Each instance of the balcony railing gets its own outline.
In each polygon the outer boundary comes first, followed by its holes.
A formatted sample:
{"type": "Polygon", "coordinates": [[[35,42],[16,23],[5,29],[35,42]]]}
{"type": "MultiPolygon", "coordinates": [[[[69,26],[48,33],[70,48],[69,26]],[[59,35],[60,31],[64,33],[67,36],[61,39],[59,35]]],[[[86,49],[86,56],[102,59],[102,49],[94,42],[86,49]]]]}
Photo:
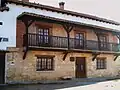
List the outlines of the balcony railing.
{"type": "MultiPolygon", "coordinates": [[[[30,34],[29,32],[28,37],[28,47],[46,47],[50,48],[48,47],[55,48],[61,48],[65,49],[66,48],[67,50],[68,46],[68,39],[67,37],[51,36],[44,35],[43,37],[43,35],[35,34],[30,34]]],[[[107,51],[118,51],[118,44],[116,43],[103,43],[101,44],[97,42],[99,41],[87,40],[80,40],[73,38],[69,38],[70,43],[69,44],[69,48],[72,49],[77,49],[92,50],[107,51]]],[[[26,43],[26,37],[28,36],[24,35],[24,46],[26,43]]]]}

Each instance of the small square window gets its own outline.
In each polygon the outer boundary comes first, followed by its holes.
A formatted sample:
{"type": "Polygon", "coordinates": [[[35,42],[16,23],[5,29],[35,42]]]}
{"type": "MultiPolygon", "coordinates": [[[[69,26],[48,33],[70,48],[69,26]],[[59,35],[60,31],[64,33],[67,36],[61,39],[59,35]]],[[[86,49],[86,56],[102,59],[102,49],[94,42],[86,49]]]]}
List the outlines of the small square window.
{"type": "Polygon", "coordinates": [[[41,57],[37,57],[36,66],[36,70],[39,71],[47,71],[54,70],[53,67],[54,69],[53,64],[54,66],[53,57],[51,57],[47,56],[49,57],[45,56],[39,56],[41,57]]]}
{"type": "Polygon", "coordinates": [[[106,69],[106,58],[98,58],[97,57],[96,62],[97,69],[106,69]]]}

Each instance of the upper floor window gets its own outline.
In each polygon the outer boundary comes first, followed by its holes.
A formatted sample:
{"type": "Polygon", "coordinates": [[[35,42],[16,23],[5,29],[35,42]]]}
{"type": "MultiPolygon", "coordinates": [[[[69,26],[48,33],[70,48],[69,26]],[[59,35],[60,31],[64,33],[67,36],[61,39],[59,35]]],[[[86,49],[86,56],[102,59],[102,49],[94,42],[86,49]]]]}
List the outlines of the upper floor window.
{"type": "Polygon", "coordinates": [[[48,44],[49,42],[49,28],[38,28],[38,35],[39,33],[38,38],[39,36],[38,40],[39,38],[39,44],[48,44]]]}
{"type": "Polygon", "coordinates": [[[84,33],[76,33],[75,36],[75,44],[76,48],[83,48],[84,46],[84,33]]]}
{"type": "Polygon", "coordinates": [[[107,36],[105,35],[99,35],[99,43],[100,49],[107,49],[107,36]]]}

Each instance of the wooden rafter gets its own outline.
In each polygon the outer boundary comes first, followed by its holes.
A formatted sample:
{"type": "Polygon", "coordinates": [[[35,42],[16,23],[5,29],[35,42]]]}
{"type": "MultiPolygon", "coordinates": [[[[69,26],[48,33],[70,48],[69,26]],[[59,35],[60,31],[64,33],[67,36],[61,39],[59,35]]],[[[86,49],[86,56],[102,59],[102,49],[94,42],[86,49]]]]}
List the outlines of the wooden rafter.
{"type": "Polygon", "coordinates": [[[115,62],[117,59],[120,55],[120,54],[115,54],[114,57],[115,55],[114,60],[115,62]]]}
{"type": "Polygon", "coordinates": [[[65,52],[63,57],[63,61],[66,59],[68,52],[65,52]]]}
{"type": "Polygon", "coordinates": [[[100,53],[93,53],[92,56],[93,56],[92,61],[94,61],[96,59],[99,54],[100,56],[100,53]]]}

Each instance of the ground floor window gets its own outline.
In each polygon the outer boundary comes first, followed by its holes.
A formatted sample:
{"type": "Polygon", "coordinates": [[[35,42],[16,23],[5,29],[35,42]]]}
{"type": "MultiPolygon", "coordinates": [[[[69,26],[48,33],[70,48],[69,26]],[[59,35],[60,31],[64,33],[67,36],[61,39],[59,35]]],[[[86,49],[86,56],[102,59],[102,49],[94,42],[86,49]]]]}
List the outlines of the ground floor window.
{"type": "Polygon", "coordinates": [[[36,66],[36,70],[39,71],[46,71],[53,70],[54,69],[53,65],[54,65],[53,57],[51,56],[37,56],[36,66]]]}
{"type": "Polygon", "coordinates": [[[106,58],[100,58],[102,57],[96,59],[96,65],[97,69],[106,69],[106,58]]]}

